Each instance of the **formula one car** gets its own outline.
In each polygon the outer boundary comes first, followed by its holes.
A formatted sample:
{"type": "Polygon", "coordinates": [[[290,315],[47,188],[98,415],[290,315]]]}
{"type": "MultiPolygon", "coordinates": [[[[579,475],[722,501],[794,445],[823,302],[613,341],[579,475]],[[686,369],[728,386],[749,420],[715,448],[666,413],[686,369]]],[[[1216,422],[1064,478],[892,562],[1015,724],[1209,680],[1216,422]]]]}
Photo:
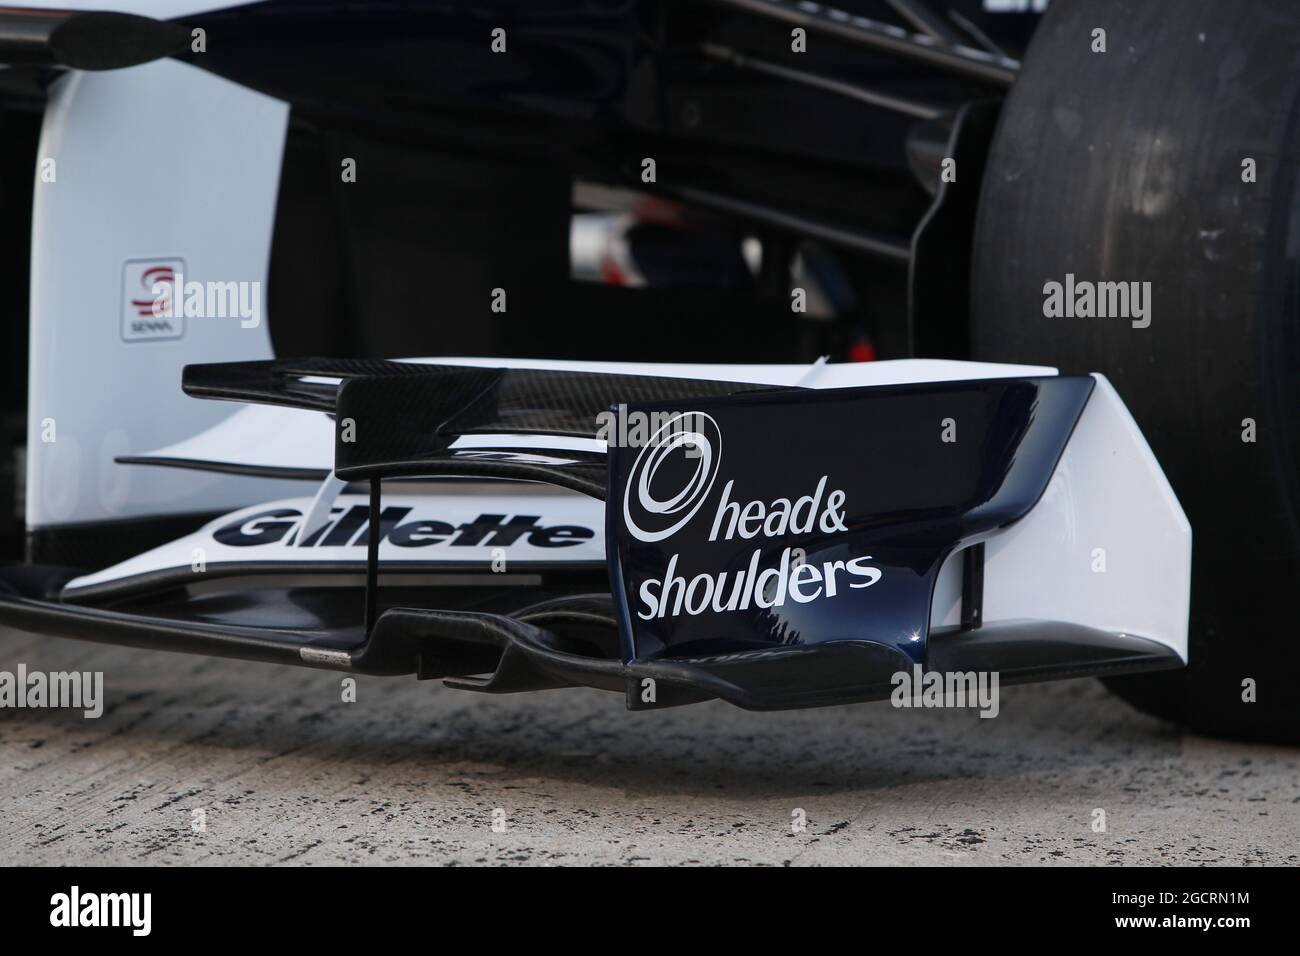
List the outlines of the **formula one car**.
{"type": "Polygon", "coordinates": [[[289,0],[222,7],[199,0],[139,0],[105,13],[80,0],[0,9],[0,309],[7,314],[0,489],[18,505],[0,524],[14,566],[2,571],[0,622],[47,633],[381,673],[414,673],[495,691],[586,683],[625,691],[632,707],[717,698],[761,709],[878,698],[904,667],[998,671],[1006,682],[1095,673],[1136,705],[1202,732],[1298,742],[1300,715],[1278,684],[1300,662],[1277,599],[1300,578],[1294,187],[1300,10],[1281,0],[1133,4],[1130,0],[569,0],[328,4],[289,0]]]}

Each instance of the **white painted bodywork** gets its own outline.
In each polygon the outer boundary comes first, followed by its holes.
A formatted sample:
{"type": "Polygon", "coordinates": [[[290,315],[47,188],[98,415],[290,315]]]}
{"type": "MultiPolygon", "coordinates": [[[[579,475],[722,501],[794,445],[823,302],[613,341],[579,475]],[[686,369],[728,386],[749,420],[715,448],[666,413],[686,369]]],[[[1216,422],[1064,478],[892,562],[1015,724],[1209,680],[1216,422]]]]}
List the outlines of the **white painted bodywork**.
{"type": "MultiPolygon", "coordinates": [[[[1064,621],[1151,639],[1171,648],[1186,662],[1192,538],[1190,525],[1160,466],[1120,397],[1104,376],[1094,375],[1096,385],[1042,498],[1025,518],[986,540],[983,619],[986,624],[1028,618],[1064,621]]],[[[960,555],[953,555],[942,570],[932,609],[932,626],[960,623],[960,555]]]]}
{"type": "MultiPolygon", "coordinates": [[[[532,545],[526,536],[512,544],[499,547],[488,540],[474,547],[451,546],[447,538],[418,547],[401,547],[386,539],[380,545],[380,560],[385,572],[479,561],[486,570],[494,559],[504,560],[503,568],[556,561],[597,563],[604,561],[603,503],[595,499],[548,486],[508,482],[448,483],[446,491],[410,490],[393,481],[384,488],[383,507],[408,507],[412,510],[403,520],[438,520],[457,527],[484,514],[535,517],[540,526],[575,526],[592,531],[592,537],[556,549],[532,545]]],[[[109,582],[130,582],[165,571],[193,569],[199,559],[204,567],[194,580],[217,580],[237,565],[245,569],[251,561],[264,566],[314,564],[323,570],[355,572],[364,568],[366,560],[365,527],[357,528],[346,544],[327,546],[319,543],[299,545],[297,532],[313,501],[309,496],[270,501],[239,510],[211,522],[198,531],[102,571],[72,580],[64,591],[65,598],[109,582]],[[216,530],[239,523],[253,532],[260,526],[288,524],[276,542],[246,546],[225,545],[213,537],[216,530]],[[292,517],[258,518],[269,511],[294,511],[292,517]]],[[[336,499],[332,517],[336,522],[348,509],[368,506],[367,495],[343,494],[336,499]]],[[[327,530],[317,541],[329,538],[327,530]]]]}
{"type": "MultiPolygon", "coordinates": [[[[28,529],[151,515],[218,510],[286,492],[259,479],[125,467],[114,462],[116,456],[177,441],[200,432],[234,414],[233,406],[187,399],[178,388],[185,363],[259,359],[272,356],[266,317],[257,328],[243,328],[239,319],[189,318],[180,338],[128,341],[123,338],[124,265],[135,260],[184,261],[187,280],[261,282],[263,299],[288,105],[182,63],[165,60],[128,69],[63,75],[51,87],[39,147],[31,248],[31,320],[26,515],[28,529]],[[43,161],[54,161],[55,182],[42,181],[43,161]]],[[[134,6],[132,11],[168,15],[198,9],[197,3],[134,6]]]]}
{"type": "Polygon", "coordinates": [[[171,19],[205,11],[221,9],[235,4],[216,2],[209,0],[123,0],[111,2],[104,0],[26,0],[21,3],[4,5],[16,9],[36,9],[101,11],[106,10],[152,17],[156,19],[171,19]]]}

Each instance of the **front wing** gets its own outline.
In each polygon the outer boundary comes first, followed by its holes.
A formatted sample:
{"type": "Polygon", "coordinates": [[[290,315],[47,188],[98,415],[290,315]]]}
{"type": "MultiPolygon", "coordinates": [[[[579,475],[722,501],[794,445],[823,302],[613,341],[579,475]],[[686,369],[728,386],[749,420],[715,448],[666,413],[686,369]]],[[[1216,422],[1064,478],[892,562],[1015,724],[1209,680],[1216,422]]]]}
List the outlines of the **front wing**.
{"type": "Polygon", "coordinates": [[[317,496],[256,503],[113,567],[93,570],[24,566],[0,571],[0,621],[42,634],[384,675],[412,674],[474,691],[505,692],[583,685],[624,692],[632,710],[719,698],[752,710],[815,706],[888,698],[903,674],[993,672],[1005,683],[1178,667],[1186,663],[1191,532],[1174,494],[1122,401],[1103,377],[1016,374],[972,363],[877,363],[876,385],[854,385],[845,366],[817,366],[795,373],[745,369],[599,371],[579,363],[403,362],[304,360],[189,366],[183,386],[192,397],[247,403],[237,416],[180,446],[123,456],[124,468],[178,467],[321,481],[317,496]],[[240,444],[234,423],[259,417],[276,421],[280,440],[240,444]]]}

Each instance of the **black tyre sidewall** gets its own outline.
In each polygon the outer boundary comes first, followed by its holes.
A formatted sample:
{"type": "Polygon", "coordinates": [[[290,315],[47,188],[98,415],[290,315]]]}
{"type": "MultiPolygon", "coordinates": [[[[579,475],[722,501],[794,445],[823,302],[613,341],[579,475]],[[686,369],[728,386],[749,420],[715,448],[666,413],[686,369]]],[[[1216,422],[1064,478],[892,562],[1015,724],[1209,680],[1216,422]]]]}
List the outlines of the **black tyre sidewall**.
{"type": "Polygon", "coordinates": [[[1045,16],[1001,116],[982,187],[972,274],[972,345],[975,359],[1053,364],[1065,372],[1101,371],[1113,381],[1153,447],[1192,523],[1194,560],[1190,666],[1184,673],[1114,680],[1111,685],[1139,706],[1208,734],[1300,742],[1300,706],[1290,702],[1287,668],[1300,668],[1300,641],[1292,634],[1290,598],[1300,583],[1300,456],[1300,381],[1297,178],[1300,161],[1300,6],[1278,0],[1239,5],[1207,0],[1155,4],[1113,0],[1057,1],[1045,16]],[[1081,280],[1151,282],[1151,326],[1140,330],[1123,318],[1045,318],[1043,285],[1069,273],[1081,280]],[[1093,29],[1106,30],[1107,53],[1092,52],[1093,29]],[[1255,160],[1257,181],[1242,182],[1242,160],[1255,160]],[[1242,441],[1245,419],[1254,421],[1256,442],[1242,441]],[[1246,680],[1255,681],[1256,701],[1242,700],[1246,680]]]}

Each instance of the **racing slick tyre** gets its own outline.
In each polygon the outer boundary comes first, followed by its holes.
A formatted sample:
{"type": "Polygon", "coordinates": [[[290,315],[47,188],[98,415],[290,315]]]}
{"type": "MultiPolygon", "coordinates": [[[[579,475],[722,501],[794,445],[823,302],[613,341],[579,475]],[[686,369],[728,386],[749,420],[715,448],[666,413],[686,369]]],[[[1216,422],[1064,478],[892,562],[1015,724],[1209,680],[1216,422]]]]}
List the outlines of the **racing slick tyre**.
{"type": "Polygon", "coordinates": [[[1110,686],[1132,704],[1205,734],[1300,743],[1300,706],[1292,687],[1300,671],[1300,646],[1291,599],[1300,591],[1300,325],[1300,7],[1293,0],[1141,2],[1137,0],[1057,0],[1040,25],[1001,115],[984,175],[975,235],[972,283],[972,349],[977,360],[1054,363],[1064,373],[1098,369],[1112,379],[1148,438],[1189,517],[1194,534],[1189,667],[1181,671],[1109,680],[1110,686]],[[1118,315],[1105,315],[1097,283],[1125,282],[1130,297],[1108,293],[1118,315]]]}

